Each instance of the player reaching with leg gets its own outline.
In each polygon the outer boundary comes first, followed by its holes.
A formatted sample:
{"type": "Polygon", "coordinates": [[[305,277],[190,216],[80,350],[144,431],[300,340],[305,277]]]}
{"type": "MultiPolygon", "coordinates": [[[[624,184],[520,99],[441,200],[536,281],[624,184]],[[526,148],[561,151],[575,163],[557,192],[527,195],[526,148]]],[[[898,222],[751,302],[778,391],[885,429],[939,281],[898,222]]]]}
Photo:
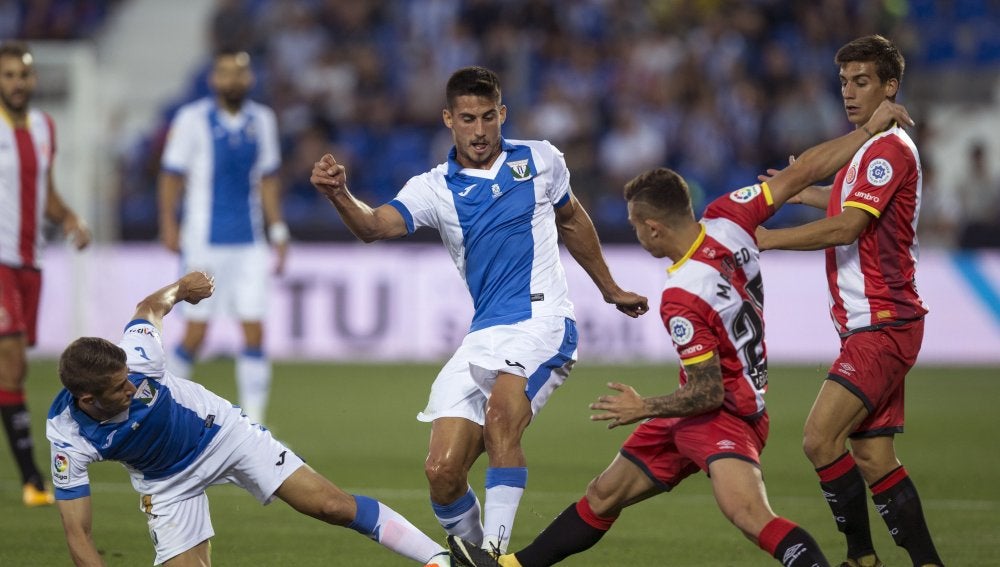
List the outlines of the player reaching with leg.
{"type": "MultiPolygon", "coordinates": [[[[497,558],[458,538],[448,537],[454,561],[469,567],[538,567],[551,565],[594,546],[611,527],[625,507],[670,490],[699,469],[709,474],[716,500],[723,514],[748,538],[787,567],[827,566],[827,561],[811,535],[791,521],[775,514],[769,505],[758,461],[767,438],[769,418],[762,398],[767,388],[767,364],[763,318],[763,284],[754,232],[782,204],[812,182],[834,173],[869,137],[859,130],[808,150],[799,160],[764,183],[739,189],[710,203],[700,223],[694,219],[687,184],[676,172],[661,168],[641,174],[626,185],[629,219],[643,248],[655,257],[672,259],[661,301],[660,314],[681,359],[680,388],[665,396],[643,397],[626,384],[610,383],[617,395],[602,396],[590,408],[603,411],[591,419],[608,421],[611,428],[650,418],[635,429],[607,469],[591,482],[584,497],[564,510],[528,547],[497,558]]],[[[887,102],[870,119],[868,126],[879,129],[894,120],[911,123],[903,107],[887,102]]]]}
{"type": "Polygon", "coordinates": [[[211,485],[230,482],[250,492],[263,505],[280,498],[299,512],[331,524],[348,527],[402,555],[433,567],[449,567],[450,561],[443,548],[386,505],[369,497],[348,494],[304,463],[301,458],[244,415],[233,404],[192,381],[178,378],[165,370],[165,357],[160,338],[163,317],[180,301],[196,304],[212,295],[215,282],[202,272],[192,272],[141,300],[118,345],[98,337],[84,337],[72,342],[60,357],[59,374],[64,387],[53,403],[47,424],[53,462],[52,477],[69,551],[76,566],[104,565],[91,535],[92,516],[88,466],[95,461],[121,461],[130,473],[133,486],[140,495],[140,509],[146,515],[155,550],[155,564],[210,566],[210,538],[214,536],[205,489],[211,485]]]}

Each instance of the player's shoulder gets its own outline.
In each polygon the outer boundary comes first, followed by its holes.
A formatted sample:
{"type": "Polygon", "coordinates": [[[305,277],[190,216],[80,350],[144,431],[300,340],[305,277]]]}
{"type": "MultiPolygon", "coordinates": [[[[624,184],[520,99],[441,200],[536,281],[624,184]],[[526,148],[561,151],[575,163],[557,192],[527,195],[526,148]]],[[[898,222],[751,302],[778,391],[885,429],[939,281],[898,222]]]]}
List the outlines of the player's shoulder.
{"type": "Polygon", "coordinates": [[[866,151],[866,157],[873,159],[882,158],[889,159],[895,162],[915,165],[918,160],[918,153],[915,144],[905,131],[898,127],[894,127],[874,137],[866,151]]]}
{"type": "Polygon", "coordinates": [[[562,152],[557,147],[547,140],[533,140],[511,139],[505,139],[505,143],[515,148],[524,147],[529,148],[543,157],[547,159],[551,156],[563,156],[562,152]]]}
{"type": "Polygon", "coordinates": [[[431,189],[446,189],[447,185],[446,176],[448,175],[449,165],[445,162],[438,165],[429,170],[411,177],[406,184],[407,187],[419,187],[431,189]]]}
{"type": "Polygon", "coordinates": [[[207,96],[184,104],[179,107],[173,117],[172,122],[176,124],[189,120],[196,119],[203,119],[207,117],[213,105],[213,100],[207,96]]]}
{"type": "Polygon", "coordinates": [[[263,103],[249,99],[244,102],[244,109],[249,113],[265,117],[271,119],[275,117],[275,112],[271,107],[263,103]]]}
{"type": "Polygon", "coordinates": [[[55,397],[49,409],[47,419],[52,420],[57,418],[68,411],[73,403],[73,396],[69,391],[63,388],[55,397]]]}

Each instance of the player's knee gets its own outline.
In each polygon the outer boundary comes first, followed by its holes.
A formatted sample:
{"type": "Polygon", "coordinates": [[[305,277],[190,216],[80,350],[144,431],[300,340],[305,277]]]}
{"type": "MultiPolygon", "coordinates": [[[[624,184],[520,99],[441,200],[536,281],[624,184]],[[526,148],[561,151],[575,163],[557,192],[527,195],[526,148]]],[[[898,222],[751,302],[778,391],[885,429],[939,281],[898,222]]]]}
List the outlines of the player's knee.
{"type": "Polygon", "coordinates": [[[620,489],[621,488],[611,483],[604,481],[602,477],[598,476],[589,483],[585,496],[588,504],[593,512],[598,516],[603,517],[610,517],[618,515],[624,506],[620,489]]]}
{"type": "Polygon", "coordinates": [[[425,462],[424,467],[424,471],[427,478],[432,487],[439,490],[445,490],[456,487],[460,488],[463,494],[467,488],[467,472],[461,464],[447,460],[439,459],[429,456],[425,462]]]}
{"type": "Polygon", "coordinates": [[[817,466],[822,466],[832,459],[843,453],[843,444],[840,450],[836,450],[836,442],[820,432],[807,426],[804,431],[802,443],[803,452],[812,463],[817,466]]]}
{"type": "Polygon", "coordinates": [[[25,353],[19,344],[15,344],[7,344],[0,346],[0,388],[10,391],[15,391],[22,388],[25,380],[27,368],[25,353]]]}

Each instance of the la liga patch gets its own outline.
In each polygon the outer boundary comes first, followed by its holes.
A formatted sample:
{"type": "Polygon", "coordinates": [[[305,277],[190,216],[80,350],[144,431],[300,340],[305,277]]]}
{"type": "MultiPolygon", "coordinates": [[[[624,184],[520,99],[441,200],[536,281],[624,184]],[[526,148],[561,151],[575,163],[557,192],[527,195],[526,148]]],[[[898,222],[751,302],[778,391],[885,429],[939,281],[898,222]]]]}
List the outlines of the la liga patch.
{"type": "Polygon", "coordinates": [[[731,192],[729,196],[732,201],[739,203],[747,203],[757,196],[761,194],[762,191],[760,185],[751,185],[731,192]]]}

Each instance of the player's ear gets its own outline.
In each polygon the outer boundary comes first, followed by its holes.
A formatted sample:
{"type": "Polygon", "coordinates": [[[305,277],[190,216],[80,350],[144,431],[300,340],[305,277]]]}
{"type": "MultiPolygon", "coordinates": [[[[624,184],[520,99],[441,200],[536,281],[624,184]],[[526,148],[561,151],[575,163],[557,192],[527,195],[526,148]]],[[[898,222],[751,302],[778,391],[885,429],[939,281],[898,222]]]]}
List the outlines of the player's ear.
{"type": "Polygon", "coordinates": [[[505,105],[501,105],[499,111],[499,121],[501,125],[505,122],[507,114],[507,108],[505,105]]]}
{"type": "Polygon", "coordinates": [[[890,99],[896,96],[898,90],[899,84],[897,80],[893,78],[888,80],[885,86],[885,96],[890,99]]]}
{"type": "Polygon", "coordinates": [[[453,117],[449,109],[446,108],[442,110],[442,119],[444,124],[447,128],[452,129],[453,125],[453,117]]]}

